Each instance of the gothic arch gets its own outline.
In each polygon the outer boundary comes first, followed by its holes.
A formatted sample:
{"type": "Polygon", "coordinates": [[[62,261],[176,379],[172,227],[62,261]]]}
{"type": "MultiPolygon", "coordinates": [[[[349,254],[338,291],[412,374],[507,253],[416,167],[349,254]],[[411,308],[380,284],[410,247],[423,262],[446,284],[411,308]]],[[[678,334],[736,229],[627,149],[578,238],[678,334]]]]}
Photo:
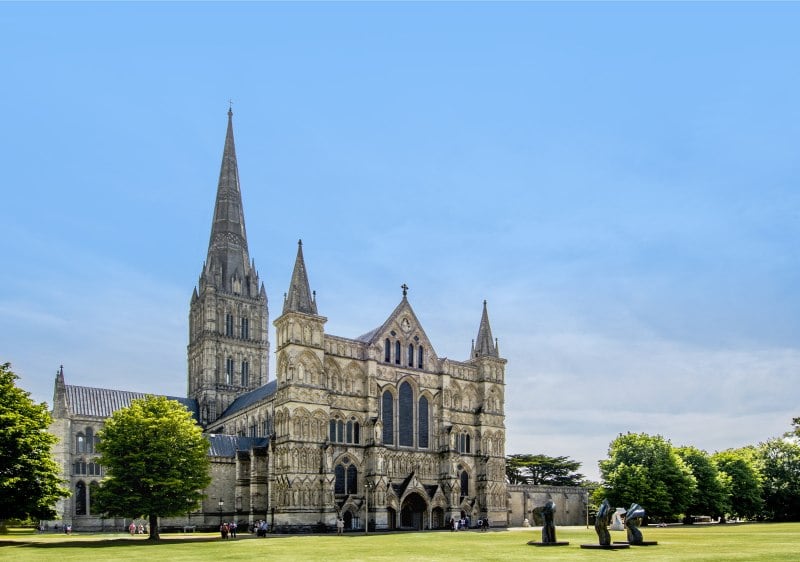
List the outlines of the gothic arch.
{"type": "Polygon", "coordinates": [[[326,375],[326,387],[335,391],[340,391],[342,384],[342,374],[337,362],[331,358],[326,358],[324,367],[326,375]]]}
{"type": "Polygon", "coordinates": [[[345,385],[345,391],[349,393],[361,396],[365,394],[365,385],[366,377],[364,372],[358,364],[354,361],[350,361],[345,371],[344,381],[345,385]]]}

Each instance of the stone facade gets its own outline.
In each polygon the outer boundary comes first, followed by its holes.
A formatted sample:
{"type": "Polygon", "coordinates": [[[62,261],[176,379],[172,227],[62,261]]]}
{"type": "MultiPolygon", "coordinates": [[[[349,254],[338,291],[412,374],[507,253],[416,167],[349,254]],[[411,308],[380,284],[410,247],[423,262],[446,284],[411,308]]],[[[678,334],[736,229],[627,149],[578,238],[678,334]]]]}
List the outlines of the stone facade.
{"type": "MultiPolygon", "coordinates": [[[[291,532],[334,528],[337,517],[343,517],[347,528],[402,529],[441,529],[451,517],[487,518],[493,527],[509,525],[509,499],[505,477],[505,365],[492,335],[485,301],[477,334],[467,359],[458,361],[439,356],[411,305],[405,285],[400,302],[381,325],[356,339],[325,333],[326,318],[318,313],[315,294],[311,292],[301,242],[281,313],[274,322],[276,379],[269,382],[268,302],[266,292],[248,252],[233,135],[230,111],[208,254],[189,305],[188,398],[180,398],[205,430],[209,440],[213,479],[200,510],[161,522],[166,526],[213,526],[223,519],[245,523],[265,518],[276,531],[291,532]]],[[[76,530],[124,527],[126,520],[102,520],[91,510],[91,486],[102,478],[102,467],[84,468],[81,462],[91,463],[94,439],[107,417],[139,396],[134,393],[65,385],[63,370],[57,375],[52,430],[61,438],[54,451],[74,494],[58,505],[63,522],[70,522],[76,530]]]]}

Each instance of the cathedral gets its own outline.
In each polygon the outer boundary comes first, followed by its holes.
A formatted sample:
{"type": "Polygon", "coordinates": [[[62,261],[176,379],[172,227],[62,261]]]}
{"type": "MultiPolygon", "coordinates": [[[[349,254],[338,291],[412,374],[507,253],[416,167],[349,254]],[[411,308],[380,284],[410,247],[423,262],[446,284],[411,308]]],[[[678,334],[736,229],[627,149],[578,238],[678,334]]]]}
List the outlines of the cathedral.
{"type": "MultiPolygon", "coordinates": [[[[465,361],[438,356],[402,286],[401,299],[382,324],[355,338],[325,333],[326,317],[319,311],[299,241],[290,283],[274,323],[275,380],[270,380],[269,300],[248,248],[230,109],[207,256],[190,301],[187,358],[187,397],[176,397],[195,417],[209,439],[212,479],[201,508],[162,521],[162,528],[213,527],[223,520],[247,525],[264,519],[276,533],[334,530],[339,517],[349,530],[441,529],[453,518],[485,519],[494,528],[509,524],[509,499],[505,476],[505,364],[492,333],[486,303],[476,316],[477,334],[465,361]]],[[[103,518],[92,509],[92,493],[105,472],[96,459],[97,436],[108,416],[144,394],[126,391],[67,385],[63,368],[56,374],[52,430],[60,439],[53,452],[73,495],[58,503],[59,520],[48,524],[71,524],[74,530],[119,530],[131,520],[103,518]]]]}

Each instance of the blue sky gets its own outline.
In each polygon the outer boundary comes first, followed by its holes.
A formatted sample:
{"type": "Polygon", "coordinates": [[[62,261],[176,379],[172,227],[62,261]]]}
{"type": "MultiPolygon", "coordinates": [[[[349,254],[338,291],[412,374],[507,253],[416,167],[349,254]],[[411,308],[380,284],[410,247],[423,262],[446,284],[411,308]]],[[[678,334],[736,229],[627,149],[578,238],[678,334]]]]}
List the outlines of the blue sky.
{"type": "Polygon", "coordinates": [[[793,3],[445,3],[266,3],[0,4],[0,102],[5,109],[0,144],[3,232],[0,242],[0,361],[9,361],[35,399],[50,402],[55,369],[64,364],[67,383],[185,395],[188,303],[206,254],[229,100],[233,100],[235,132],[250,248],[269,295],[273,320],[289,283],[297,239],[303,238],[308,273],[329,333],[353,338],[381,324],[401,298],[400,284],[408,283],[410,301],[440,356],[467,359],[485,298],[507,367],[507,453],[538,452],[577,458],[592,477],[611,440],[620,432],[643,431],[712,451],[759,442],[787,430],[800,402],[800,157],[800,73],[799,4],[793,3]]]}

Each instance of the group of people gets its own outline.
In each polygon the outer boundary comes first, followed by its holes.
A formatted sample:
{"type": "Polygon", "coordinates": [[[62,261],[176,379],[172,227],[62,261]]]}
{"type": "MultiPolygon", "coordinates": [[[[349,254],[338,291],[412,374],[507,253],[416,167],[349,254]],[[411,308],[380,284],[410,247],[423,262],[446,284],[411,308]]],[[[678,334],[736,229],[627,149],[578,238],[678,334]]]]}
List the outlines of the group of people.
{"type": "Polygon", "coordinates": [[[238,526],[236,522],[232,521],[231,523],[223,522],[220,526],[221,539],[236,538],[237,536],[237,530],[238,526]]]}
{"type": "MultiPolygon", "coordinates": [[[[468,530],[471,526],[470,518],[468,515],[459,519],[453,518],[450,520],[449,525],[451,531],[468,530]]],[[[479,531],[488,531],[489,527],[489,523],[488,519],[480,518],[476,521],[476,526],[479,531]]]]}
{"type": "Polygon", "coordinates": [[[268,530],[268,524],[266,520],[258,520],[253,525],[253,531],[250,531],[256,533],[257,537],[266,537],[268,530]]]}
{"type": "Polygon", "coordinates": [[[146,526],[142,524],[137,524],[132,521],[128,527],[128,530],[131,536],[138,534],[145,534],[147,531],[146,526]]]}

